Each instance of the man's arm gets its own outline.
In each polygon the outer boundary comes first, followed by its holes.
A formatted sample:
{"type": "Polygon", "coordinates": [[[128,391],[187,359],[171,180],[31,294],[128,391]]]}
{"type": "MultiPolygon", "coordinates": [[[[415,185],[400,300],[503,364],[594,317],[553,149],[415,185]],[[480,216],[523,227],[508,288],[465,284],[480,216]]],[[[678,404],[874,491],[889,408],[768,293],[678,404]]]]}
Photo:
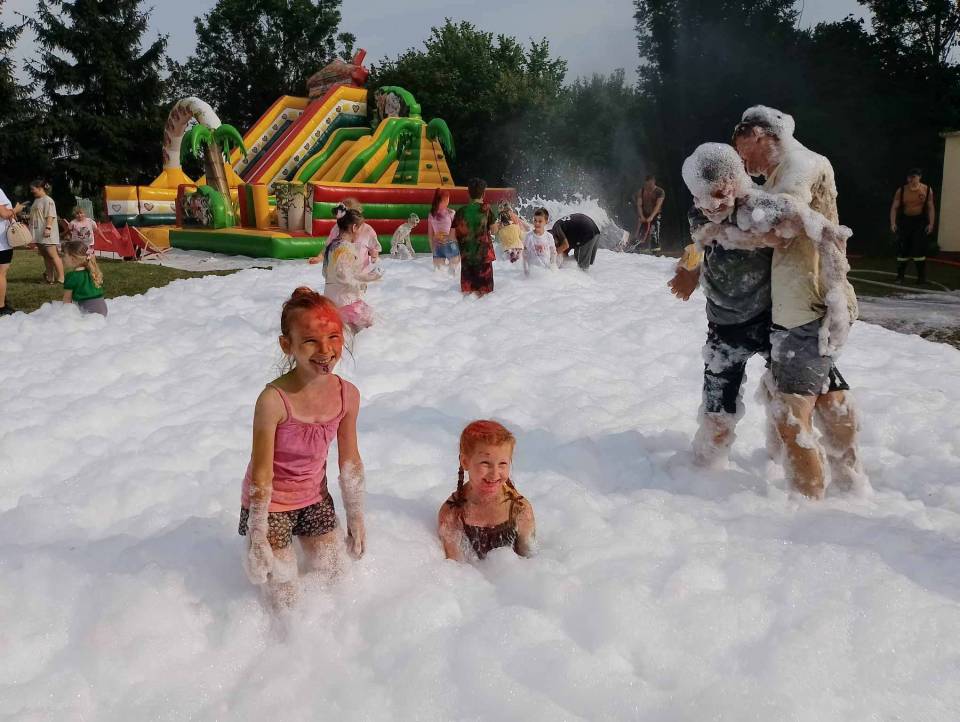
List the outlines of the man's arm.
{"type": "Polygon", "coordinates": [[[890,227],[892,232],[897,233],[897,217],[901,201],[901,197],[902,189],[898,188],[893,199],[890,210],[890,227]]]}
{"type": "Polygon", "coordinates": [[[932,188],[928,188],[927,201],[928,224],[926,228],[926,232],[929,236],[933,232],[935,224],[935,209],[934,192],[932,188]]]}

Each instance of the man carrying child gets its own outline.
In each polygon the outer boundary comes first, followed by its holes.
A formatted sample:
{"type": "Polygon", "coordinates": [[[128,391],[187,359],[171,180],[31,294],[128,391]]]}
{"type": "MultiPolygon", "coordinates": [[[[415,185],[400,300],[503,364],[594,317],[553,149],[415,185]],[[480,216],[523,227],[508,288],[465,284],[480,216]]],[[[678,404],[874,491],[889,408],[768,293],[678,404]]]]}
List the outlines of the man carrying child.
{"type": "MultiPolygon", "coordinates": [[[[828,280],[821,276],[821,240],[812,239],[806,229],[785,243],[780,238],[774,245],[770,270],[771,317],[773,324],[770,353],[773,388],[772,410],[778,438],[784,444],[786,472],[793,487],[809,497],[821,498],[826,487],[821,455],[824,451],[830,464],[831,480],[840,488],[866,491],[869,487],[858,456],[857,437],[858,423],[846,384],[829,355],[822,351],[824,330],[830,330],[825,287],[828,280]],[[814,412],[826,445],[821,449],[813,429],[814,412]]],[[[760,105],[745,112],[733,138],[748,173],[767,178],[763,190],[783,197],[807,215],[816,210],[824,226],[839,229],[833,171],[827,159],[808,150],[793,138],[794,122],[790,116],[760,105]]],[[[704,215],[729,218],[736,208],[735,200],[751,190],[732,172],[708,174],[702,163],[691,169],[701,173],[698,188],[690,186],[704,215]]],[[[679,297],[689,297],[695,272],[680,269],[670,286],[679,297]]],[[[718,295],[708,284],[715,275],[708,262],[704,267],[707,294],[718,295]]],[[[712,436],[731,438],[735,417],[712,436]]],[[[707,372],[705,368],[705,410],[708,410],[707,372]]],[[[738,273],[745,279],[751,272],[744,264],[738,273]]],[[[723,227],[714,223],[711,232],[721,236],[723,227]]],[[[711,428],[698,432],[698,439],[710,436],[711,428]]],[[[711,346],[708,338],[707,361],[710,366],[711,346]]],[[[729,171],[729,159],[722,166],[729,171]]]]}

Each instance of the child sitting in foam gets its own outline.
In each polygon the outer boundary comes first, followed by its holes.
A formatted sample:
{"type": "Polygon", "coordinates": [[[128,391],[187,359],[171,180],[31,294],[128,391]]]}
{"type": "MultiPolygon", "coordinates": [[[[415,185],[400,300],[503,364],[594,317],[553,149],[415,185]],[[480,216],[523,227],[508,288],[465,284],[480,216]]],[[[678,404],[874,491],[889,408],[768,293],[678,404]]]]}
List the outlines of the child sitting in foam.
{"type": "Polygon", "coordinates": [[[694,204],[712,221],[699,227],[690,235],[699,246],[708,238],[728,249],[750,249],[762,246],[783,247],[803,233],[817,246],[821,258],[820,280],[825,290],[824,296],[827,309],[820,340],[820,353],[825,356],[836,354],[845,342],[856,314],[855,294],[846,277],[849,267],[845,254],[846,242],[852,233],[849,228],[831,222],[821,214],[786,194],[771,194],[763,190],[750,179],[736,150],[728,145],[716,143],[701,144],[685,161],[682,170],[684,181],[694,198],[694,204]],[[724,223],[714,217],[729,217],[733,222],[724,223]]]}
{"type": "Polygon", "coordinates": [[[479,420],[467,425],[460,437],[460,462],[457,489],[441,507],[438,518],[438,532],[447,558],[460,561],[473,557],[482,559],[492,550],[502,547],[510,547],[520,556],[531,556],[535,545],[535,523],[532,506],[515,488],[510,478],[515,438],[505,427],[495,421],[479,420]]]}
{"type": "Polygon", "coordinates": [[[397,228],[392,237],[390,255],[401,260],[409,260],[415,258],[415,253],[410,240],[411,231],[420,223],[420,219],[415,213],[411,213],[406,222],[402,224],[397,228]]]}
{"type": "Polygon", "coordinates": [[[529,276],[531,267],[540,267],[552,270],[558,268],[558,255],[556,249],[556,243],[553,236],[546,228],[549,218],[549,212],[544,208],[537,208],[534,213],[533,222],[533,230],[529,231],[524,240],[523,267],[525,275],[529,276]]]}
{"type": "Polygon", "coordinates": [[[524,250],[523,234],[531,229],[529,225],[512,209],[508,203],[504,202],[499,205],[499,218],[500,226],[496,236],[500,244],[505,258],[514,263],[520,259],[524,250]]]}
{"type": "Polygon", "coordinates": [[[336,239],[328,244],[324,254],[323,270],[325,281],[324,293],[337,306],[344,321],[353,333],[373,325],[373,310],[363,299],[368,282],[379,281],[382,277],[382,271],[377,265],[365,270],[356,246],[352,241],[361,231],[363,223],[362,217],[357,211],[347,210],[337,221],[339,233],[336,239]]]}
{"type": "Polygon", "coordinates": [[[336,576],[345,564],[344,540],[329,490],[325,464],[331,443],[337,441],[340,473],[339,482],[347,520],[347,547],[357,558],[363,554],[365,542],[363,513],[364,471],[358,448],[356,427],[360,395],[355,386],[332,373],[344,350],[343,323],[333,302],[308,288],[298,287],[284,304],[280,322],[280,347],[289,360],[289,370],[261,391],[254,410],[252,454],[242,485],[239,533],[248,537],[245,568],[252,583],[265,586],[275,610],[292,607],[299,595],[298,563],[292,540],[298,537],[308,571],[328,579],[336,576]]]}

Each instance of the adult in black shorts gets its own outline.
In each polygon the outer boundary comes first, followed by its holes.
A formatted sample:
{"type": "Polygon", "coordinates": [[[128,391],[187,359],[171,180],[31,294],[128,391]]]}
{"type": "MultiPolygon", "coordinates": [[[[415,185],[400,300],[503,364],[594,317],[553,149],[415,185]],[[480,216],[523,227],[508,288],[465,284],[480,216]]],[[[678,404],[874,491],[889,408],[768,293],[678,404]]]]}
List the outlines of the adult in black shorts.
{"type": "Polygon", "coordinates": [[[6,303],[7,277],[7,271],[12,261],[13,251],[7,240],[7,230],[10,224],[23,207],[23,204],[18,204],[12,208],[9,200],[2,190],[0,190],[0,316],[13,314],[15,310],[6,303]]]}
{"type": "Polygon", "coordinates": [[[906,270],[910,260],[914,261],[917,271],[917,280],[919,284],[926,284],[926,249],[935,225],[935,205],[933,188],[921,182],[921,169],[915,168],[908,171],[906,183],[895,192],[890,211],[891,230],[897,235],[897,283],[904,283],[906,270]]]}
{"type": "Polygon", "coordinates": [[[564,257],[572,249],[580,269],[586,271],[595,261],[600,235],[600,231],[596,223],[588,216],[579,212],[563,217],[556,221],[550,231],[553,234],[559,256],[564,257]]]}

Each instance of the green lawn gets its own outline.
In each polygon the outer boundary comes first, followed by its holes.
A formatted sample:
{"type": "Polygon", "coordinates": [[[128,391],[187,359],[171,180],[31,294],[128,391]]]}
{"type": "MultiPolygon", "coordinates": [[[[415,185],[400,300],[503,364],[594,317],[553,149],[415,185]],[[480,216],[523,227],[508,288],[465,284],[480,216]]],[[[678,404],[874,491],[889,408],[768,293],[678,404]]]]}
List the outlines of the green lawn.
{"type": "MultiPolygon", "coordinates": [[[[161,287],[177,279],[199,277],[209,275],[227,275],[236,271],[196,272],[184,271],[157,265],[102,259],[97,259],[104,276],[105,298],[140,294],[152,288],[161,287]]],[[[20,311],[30,312],[37,309],[46,302],[63,300],[63,289],[61,285],[47,285],[41,278],[44,268],[43,262],[34,250],[16,250],[8,274],[7,304],[20,311]]]]}

